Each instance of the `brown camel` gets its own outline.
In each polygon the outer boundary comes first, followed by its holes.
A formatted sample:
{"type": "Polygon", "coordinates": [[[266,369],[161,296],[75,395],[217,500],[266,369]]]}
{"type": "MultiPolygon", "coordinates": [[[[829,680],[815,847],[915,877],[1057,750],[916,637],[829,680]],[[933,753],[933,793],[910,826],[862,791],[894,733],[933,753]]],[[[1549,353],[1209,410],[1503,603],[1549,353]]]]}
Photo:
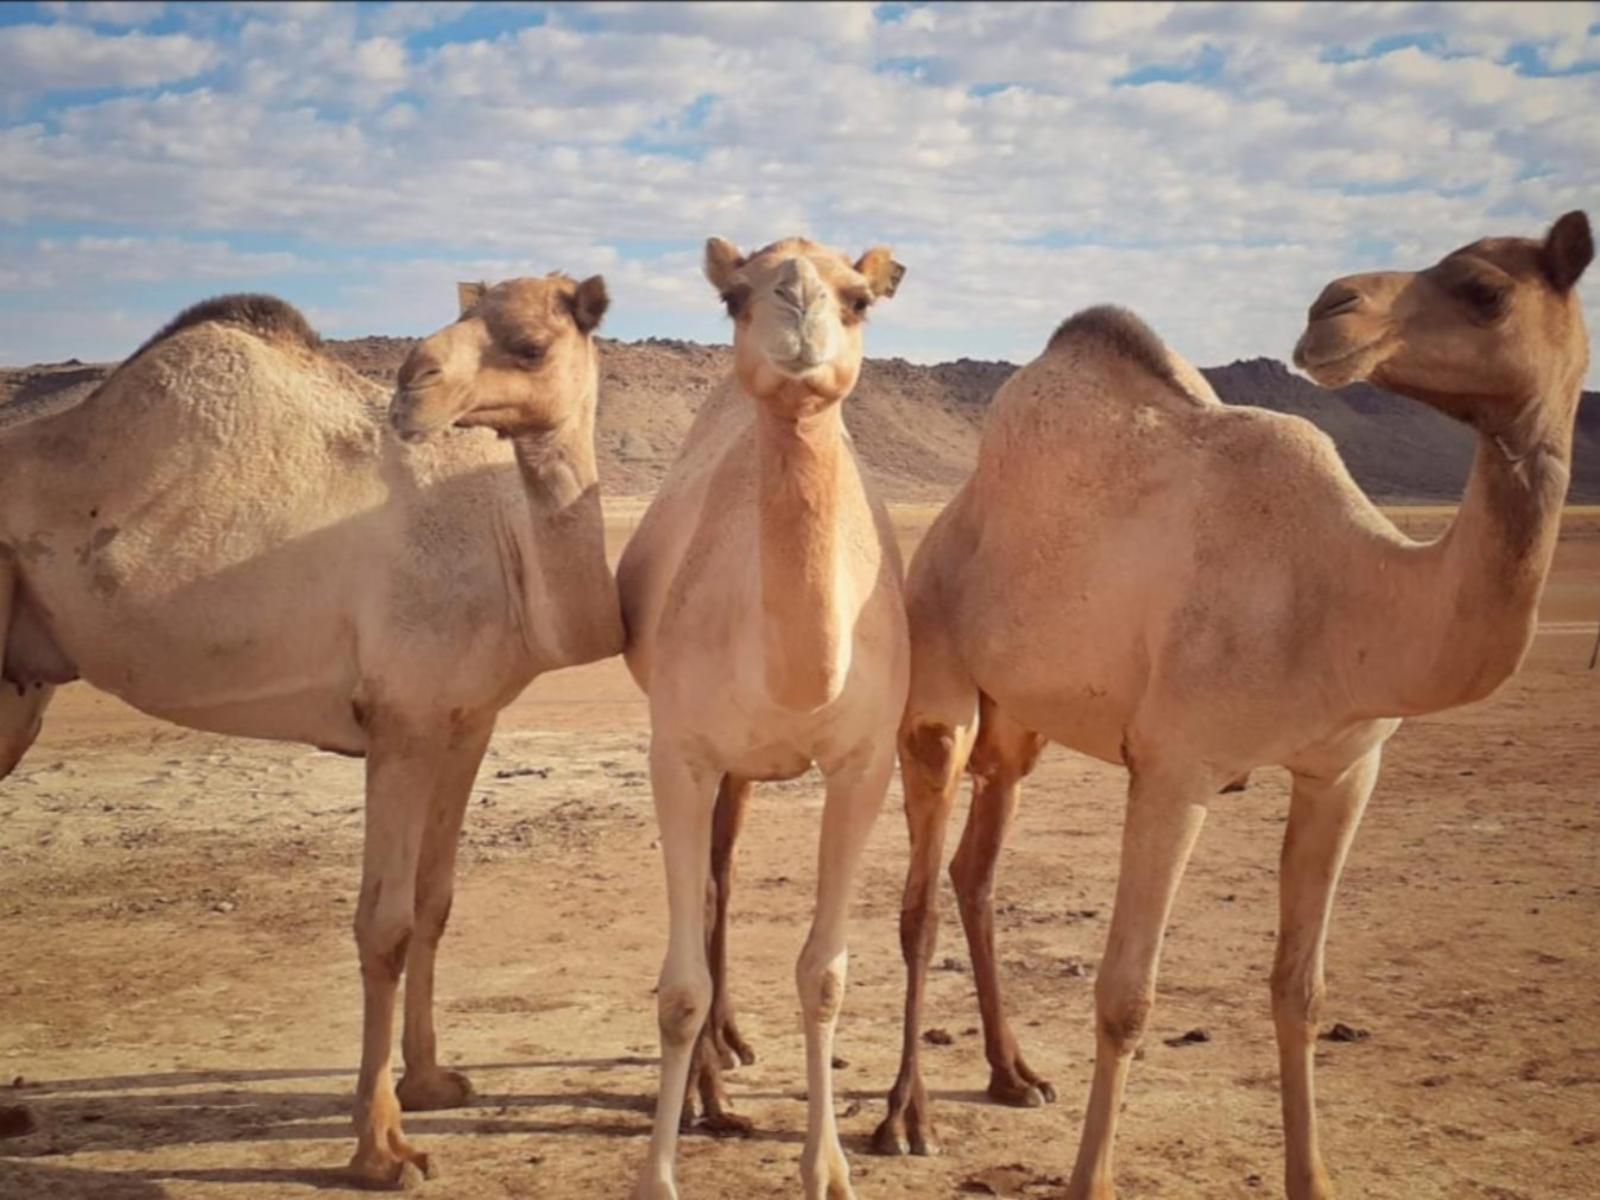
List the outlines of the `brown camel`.
{"type": "Polygon", "coordinates": [[[53,686],[81,677],[148,713],[199,730],[300,742],[366,758],[367,810],[364,867],[355,924],[365,995],[363,1046],[355,1109],[359,1143],[351,1168],[362,1181],[391,1186],[430,1161],[404,1139],[399,1110],[457,1106],[471,1094],[466,1078],[439,1066],[432,1010],[435,955],[451,904],[456,847],[465,804],[497,715],[539,672],[617,654],[623,638],[613,579],[606,564],[592,440],[598,369],[592,334],[607,305],[603,281],[553,277],[461,286],[462,318],[420,343],[404,365],[386,420],[384,390],[323,355],[300,313],[273,297],[224,297],[187,309],[78,406],[0,428],[0,774],[10,771],[36,735],[53,686]],[[397,1093],[390,1072],[395,993],[405,971],[404,1076],[397,1093]]]}
{"type": "Polygon", "coordinates": [[[1054,1092],[1024,1061],[1000,1003],[991,900],[995,864],[1024,779],[1049,741],[1128,768],[1130,781],[1114,915],[1096,984],[1097,1035],[1093,1087],[1068,1196],[1104,1200],[1113,1196],[1112,1144],[1130,1059],[1151,1014],[1161,942],[1180,877],[1212,796],[1256,766],[1284,765],[1294,782],[1282,857],[1280,930],[1270,989],[1280,1057],[1288,1196],[1316,1200],[1332,1195],[1317,1143],[1313,1105],[1313,1036],[1323,989],[1324,944],[1336,881],[1378,771],[1381,748],[1403,718],[1481,700],[1516,670],[1535,632],[1537,604],[1554,550],[1588,345],[1574,286],[1594,254],[1588,220],[1577,211],[1558,220],[1544,239],[1490,238],[1461,248],[1426,270],[1355,275],[1331,283],[1313,305],[1294,360],[1325,387],[1367,379],[1474,426],[1480,448],[1458,517],[1439,540],[1418,544],[1401,535],[1352,482],[1331,441],[1302,419],[1220,404],[1196,373],[1126,311],[1097,307],[1066,321],[1042,355],[1000,388],[987,419],[975,473],[929,531],[907,576],[913,679],[899,742],[912,854],[900,926],[908,977],[902,1066],[874,1144],[885,1153],[932,1153],[935,1141],[916,1052],[924,976],[935,945],[937,878],[945,827],[963,767],[975,777],[971,815],[950,868],[978,982],[993,1098],[1023,1105],[1051,1100],[1054,1092]]]}
{"type": "Polygon", "coordinates": [[[845,987],[847,910],[860,853],[889,784],[908,674],[900,559],[887,512],[867,489],[840,413],[860,371],[864,317],[874,301],[893,295],[903,270],[879,247],[854,262],[803,239],[783,240],[747,257],[719,238],[707,243],[705,272],[734,317],[734,372],[701,408],[673,467],[623,555],[617,577],[628,635],[626,661],[650,703],[652,783],[666,868],[670,934],[658,995],[663,1065],[652,1141],[634,1193],[638,1200],[673,1199],[676,1139],[695,1050],[711,1007],[713,987],[707,963],[707,900],[712,842],[731,847],[732,827],[713,833],[719,791],[724,822],[741,820],[751,781],[795,778],[816,763],[826,781],[814,923],[795,969],[806,1033],[809,1124],[800,1170],[807,1200],[848,1200],[853,1194],[835,1122],[831,1073],[832,1039],[845,987]]]}

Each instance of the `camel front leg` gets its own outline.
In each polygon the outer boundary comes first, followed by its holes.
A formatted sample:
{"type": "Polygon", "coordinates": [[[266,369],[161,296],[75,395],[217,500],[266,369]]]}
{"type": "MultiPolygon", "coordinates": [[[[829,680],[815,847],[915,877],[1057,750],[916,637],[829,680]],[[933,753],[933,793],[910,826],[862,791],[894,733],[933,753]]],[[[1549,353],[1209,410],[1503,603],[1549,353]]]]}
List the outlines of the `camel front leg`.
{"type": "Polygon", "coordinates": [[[451,911],[457,850],[465,809],[493,728],[492,718],[482,728],[463,732],[451,746],[439,772],[438,783],[426,815],[416,879],[414,929],[406,965],[403,1051],[406,1069],[396,1091],[403,1108],[408,1111],[429,1111],[465,1106],[474,1096],[472,1085],[463,1073],[445,1070],[439,1065],[434,1017],[434,987],[437,950],[451,911]]]}
{"type": "Polygon", "coordinates": [[[1187,861],[1203,822],[1208,798],[1216,789],[1212,782],[1176,769],[1155,770],[1134,766],[1127,806],[1115,905],[1104,956],[1096,982],[1096,1052],[1093,1078],[1082,1136],[1067,1193],[1069,1200],[1114,1200],[1113,1143],[1129,1065],[1152,1011],[1159,957],[1168,918],[1187,861]]]}
{"type": "Polygon", "coordinates": [[[906,818],[910,839],[910,856],[899,924],[901,949],[906,971],[902,1056],[898,1074],[889,1094],[887,1114],[872,1136],[873,1151],[887,1155],[934,1155],[939,1151],[920,1067],[920,1025],[928,967],[937,944],[939,870],[950,813],[972,745],[973,725],[912,724],[901,730],[899,748],[906,818]]]}
{"type": "MultiPolygon", "coordinates": [[[[51,699],[54,688],[42,683],[18,683],[0,677],[0,779],[6,778],[17,765],[36,739],[42,727],[43,714],[51,699]]],[[[4,663],[6,647],[17,606],[20,576],[15,564],[4,547],[0,547],[0,666],[4,663]]]]}
{"type": "Polygon", "coordinates": [[[649,1150],[634,1191],[634,1200],[677,1200],[674,1162],[691,1059],[710,1007],[712,984],[707,960],[706,902],[712,834],[714,774],[691,764],[658,740],[652,742],[650,761],[654,799],[666,873],[670,941],[658,985],[658,1019],[661,1041],[661,1068],[656,1111],[649,1150]]]}
{"type": "Polygon", "coordinates": [[[846,939],[849,907],[861,854],[888,789],[894,761],[892,736],[886,735],[867,761],[852,764],[828,776],[818,858],[817,902],[811,929],[796,965],[796,981],[802,1008],[806,1044],[808,1091],[808,1134],[800,1162],[804,1200],[854,1200],[848,1164],[838,1137],[833,1096],[832,1064],[834,1035],[845,992],[848,958],[846,939]]]}
{"type": "Polygon", "coordinates": [[[1043,738],[1010,720],[987,695],[981,697],[979,729],[969,768],[974,779],[973,799],[963,837],[949,868],[971,956],[984,1030],[986,1056],[992,1070],[987,1094],[998,1102],[1021,1107],[1036,1107],[1056,1099],[1054,1088],[1025,1063],[1005,1013],[994,940],[993,886],[997,860],[1017,806],[1021,781],[1032,771],[1046,743],[1043,738]]]}
{"type": "Polygon", "coordinates": [[[1329,779],[1296,772],[1281,861],[1280,880],[1280,927],[1272,976],[1272,1004],[1280,1062],[1280,1083],[1286,1146],[1285,1192],[1290,1200],[1330,1200],[1333,1194],[1318,1147],[1314,1098],[1314,1048],[1318,1013],[1324,992],[1324,947],[1336,889],[1349,848],[1377,778],[1381,759],[1381,745],[1329,779]]]}
{"type": "Polygon", "coordinates": [[[414,930],[414,894],[427,812],[437,788],[445,752],[443,746],[403,732],[374,732],[367,756],[366,807],[363,871],[355,924],[364,990],[363,1044],[355,1107],[358,1147],[348,1169],[361,1184],[389,1188],[404,1187],[417,1175],[432,1176],[429,1156],[412,1148],[405,1139],[391,1072],[395,997],[414,930]]]}
{"type": "Polygon", "coordinates": [[[752,1064],[756,1057],[737,1029],[727,982],[727,933],[736,843],[741,832],[752,789],[752,782],[725,775],[718,790],[713,817],[713,834],[708,893],[708,917],[710,924],[708,952],[713,988],[710,1015],[698,1038],[685,1097],[682,1125],[686,1131],[694,1122],[696,1099],[698,1094],[702,1128],[718,1136],[747,1136],[753,1129],[751,1121],[733,1112],[721,1073],[739,1063],[752,1064]]]}

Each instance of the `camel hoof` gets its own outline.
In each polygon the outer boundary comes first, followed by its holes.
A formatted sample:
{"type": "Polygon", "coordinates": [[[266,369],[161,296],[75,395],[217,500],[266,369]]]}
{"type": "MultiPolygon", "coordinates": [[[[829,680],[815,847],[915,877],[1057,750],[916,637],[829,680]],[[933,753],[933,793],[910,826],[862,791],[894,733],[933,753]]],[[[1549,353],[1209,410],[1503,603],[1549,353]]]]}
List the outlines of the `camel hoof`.
{"type": "Polygon", "coordinates": [[[753,1120],[728,1111],[707,1113],[700,1122],[698,1127],[715,1138],[748,1138],[754,1134],[753,1120]]]}
{"type": "Polygon", "coordinates": [[[1056,1091],[1049,1082],[1040,1078],[1019,1059],[1002,1067],[992,1067],[987,1093],[992,1101],[1013,1107],[1034,1108],[1056,1101],[1056,1091]]]}
{"type": "Polygon", "coordinates": [[[725,1019],[712,1027],[711,1037],[722,1069],[731,1070],[740,1065],[753,1065],[756,1061],[755,1052],[731,1021],[725,1019]]]}
{"type": "Polygon", "coordinates": [[[892,1115],[878,1125],[873,1135],[871,1145],[873,1153],[884,1156],[903,1157],[910,1155],[921,1157],[932,1157],[940,1155],[940,1147],[929,1126],[892,1115]]]}
{"type": "Polygon", "coordinates": [[[987,1092],[991,1099],[998,1103],[1013,1107],[1036,1108],[1056,1101],[1056,1092],[1052,1085],[1044,1081],[1030,1083],[1020,1080],[992,1080],[987,1092]]]}
{"type": "Polygon", "coordinates": [[[410,1191],[421,1187],[424,1181],[438,1178],[437,1165],[428,1153],[413,1152],[410,1158],[399,1159],[386,1155],[365,1156],[358,1153],[349,1165],[348,1172],[354,1185],[365,1190],[376,1191],[410,1191]]]}
{"type": "Polygon", "coordinates": [[[407,1071],[395,1089],[403,1111],[413,1112],[434,1111],[463,1107],[475,1100],[475,1091],[467,1077],[460,1072],[437,1070],[418,1072],[407,1071]]]}

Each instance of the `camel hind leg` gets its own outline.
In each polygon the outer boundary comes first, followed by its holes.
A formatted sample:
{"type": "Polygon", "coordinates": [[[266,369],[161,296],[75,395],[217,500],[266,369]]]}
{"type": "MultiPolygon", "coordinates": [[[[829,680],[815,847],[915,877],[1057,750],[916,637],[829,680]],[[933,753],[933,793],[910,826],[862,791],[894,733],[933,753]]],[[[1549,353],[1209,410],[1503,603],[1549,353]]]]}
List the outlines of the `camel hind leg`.
{"type": "Polygon", "coordinates": [[[984,1028],[986,1056],[992,1071],[987,1094],[997,1102],[1024,1107],[1035,1107],[1056,1100],[1054,1087],[1031,1070],[1023,1058],[1006,1015],[996,959],[994,931],[993,888],[997,859],[1017,808],[1021,781],[1033,770],[1046,743],[1044,738],[1013,721],[987,694],[980,694],[979,730],[968,768],[974,780],[972,803],[961,841],[949,868],[969,948],[984,1028]]]}
{"type": "MultiPolygon", "coordinates": [[[[36,739],[42,727],[43,714],[53,694],[54,687],[40,682],[15,682],[0,674],[0,780],[9,775],[36,739]]],[[[19,584],[15,564],[0,553],[0,666],[4,665],[6,649],[16,609],[15,599],[19,584]]]]}

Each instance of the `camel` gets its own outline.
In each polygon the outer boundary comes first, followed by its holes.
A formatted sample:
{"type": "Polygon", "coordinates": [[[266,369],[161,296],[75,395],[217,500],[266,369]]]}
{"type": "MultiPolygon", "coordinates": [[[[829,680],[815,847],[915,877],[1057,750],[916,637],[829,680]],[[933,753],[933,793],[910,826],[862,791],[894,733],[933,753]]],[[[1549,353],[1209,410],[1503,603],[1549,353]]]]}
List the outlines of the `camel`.
{"type": "Polygon", "coordinates": [[[1323,1200],[1333,1194],[1318,1146],[1313,1103],[1313,1044],[1324,987],[1324,947],[1336,882],[1379,770],[1381,750],[1402,719],[1485,698],[1517,669],[1536,631],[1538,599],[1554,553],[1588,344],[1574,286],[1594,254],[1587,217],[1569,212],[1540,240],[1489,237],[1456,250],[1426,270],[1355,275],[1331,282],[1312,306],[1294,361],[1325,387],[1366,379],[1472,425],[1480,440],[1466,496],[1449,531],[1431,543],[1406,539],[1360,492],[1328,438],[1300,418],[1222,405],[1200,375],[1127,311],[1094,307],[1065,321],[1042,354],[999,389],[987,418],[975,472],[936,521],[914,557],[906,583],[913,675],[899,746],[912,851],[900,925],[908,981],[902,1064],[873,1143],[885,1154],[937,1151],[916,1049],[925,974],[935,945],[937,878],[945,827],[964,767],[974,775],[972,809],[950,868],[977,980],[994,1099],[1027,1106],[1053,1100],[1053,1088],[1027,1065],[1004,1015],[996,967],[992,898],[996,859],[1019,800],[1019,784],[1051,741],[1130,771],[1115,909],[1095,986],[1096,1050],[1085,1124],[1067,1194],[1077,1200],[1114,1197],[1112,1146],[1130,1061],[1150,1017],[1163,934],[1184,867],[1212,797],[1257,766],[1284,765],[1293,781],[1281,862],[1280,925],[1271,983],[1286,1144],[1286,1193],[1294,1200],[1323,1200]]]}
{"type": "MultiPolygon", "coordinates": [[[[893,295],[904,272],[884,247],[871,249],[855,262],[802,238],[785,239],[748,256],[715,237],[706,244],[705,273],[733,317],[734,368],[724,384],[700,409],[677,459],[621,558],[618,583],[627,634],[626,662],[649,702],[652,727],[650,769],[666,872],[671,933],[657,992],[663,1063],[651,1145],[634,1192],[636,1200],[675,1199],[674,1158],[692,1058],[711,1006],[713,987],[707,964],[707,903],[715,808],[740,821],[753,781],[794,779],[816,763],[826,780],[814,921],[795,970],[806,1035],[809,1123],[800,1172],[807,1200],[849,1200],[853,1195],[833,1111],[832,1042],[845,988],[847,909],[859,856],[892,776],[896,730],[904,704],[908,658],[900,556],[886,510],[867,487],[840,413],[860,370],[864,320],[872,303],[893,295]]],[[[729,854],[736,829],[723,828],[715,839],[729,854]]]]}
{"type": "Polygon", "coordinates": [[[397,1186],[434,1165],[404,1139],[400,1111],[458,1106],[472,1095],[467,1079],[439,1065],[432,1008],[436,951],[451,907],[455,856],[464,807],[498,714],[539,672],[608,657],[622,649],[621,615],[605,553],[593,444],[598,362],[592,335],[608,304],[603,280],[555,276],[460,286],[461,318],[418,344],[402,367],[391,404],[386,391],[319,352],[316,336],[293,307],[270,296],[228,296],[201,303],[177,316],[77,407],[12,424],[0,436],[0,633],[6,685],[0,693],[0,766],[8,773],[35,738],[53,687],[80,677],[149,714],[196,730],[297,742],[366,759],[366,845],[355,923],[365,1000],[352,1175],[368,1185],[397,1186]],[[397,1090],[390,1073],[396,989],[405,972],[404,1076],[397,1090]]]}

